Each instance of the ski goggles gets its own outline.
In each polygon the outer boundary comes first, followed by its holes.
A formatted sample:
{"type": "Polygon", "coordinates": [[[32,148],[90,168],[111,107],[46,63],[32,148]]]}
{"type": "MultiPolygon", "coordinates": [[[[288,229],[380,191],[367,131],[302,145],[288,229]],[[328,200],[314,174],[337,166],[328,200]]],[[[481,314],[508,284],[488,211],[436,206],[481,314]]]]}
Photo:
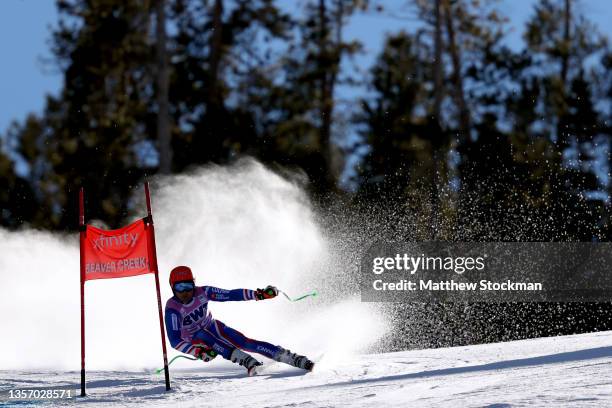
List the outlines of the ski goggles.
{"type": "Polygon", "coordinates": [[[177,292],[184,292],[188,291],[193,290],[195,286],[193,282],[177,282],[173,287],[173,289],[177,292]]]}

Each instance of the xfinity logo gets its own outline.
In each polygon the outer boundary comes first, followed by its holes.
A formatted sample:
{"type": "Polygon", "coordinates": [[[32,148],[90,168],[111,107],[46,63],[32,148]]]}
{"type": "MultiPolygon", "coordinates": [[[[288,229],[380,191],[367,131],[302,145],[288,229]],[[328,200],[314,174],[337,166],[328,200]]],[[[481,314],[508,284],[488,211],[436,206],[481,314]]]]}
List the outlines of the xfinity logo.
{"type": "Polygon", "coordinates": [[[135,246],[139,234],[124,233],[124,234],[116,236],[101,236],[94,240],[93,243],[95,248],[100,250],[104,248],[109,248],[127,245],[131,247],[135,246]]]}
{"type": "Polygon", "coordinates": [[[214,287],[210,287],[210,291],[216,293],[228,293],[229,291],[227,290],[214,287]]]}

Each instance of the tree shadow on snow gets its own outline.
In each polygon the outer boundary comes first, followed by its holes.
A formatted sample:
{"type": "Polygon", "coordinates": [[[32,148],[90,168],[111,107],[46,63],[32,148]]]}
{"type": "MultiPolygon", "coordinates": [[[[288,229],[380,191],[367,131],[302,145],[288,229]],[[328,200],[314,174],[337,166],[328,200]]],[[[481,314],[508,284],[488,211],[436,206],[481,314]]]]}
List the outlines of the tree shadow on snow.
{"type": "MultiPolygon", "coordinates": [[[[595,348],[528,358],[509,360],[490,363],[479,365],[424,371],[413,373],[393,375],[370,379],[357,379],[340,383],[326,384],[325,387],[329,387],[360,384],[368,384],[380,382],[414,379],[470,373],[474,372],[491,371],[554,364],[612,357],[612,346],[595,348]]],[[[321,386],[315,386],[310,388],[316,388],[321,386]]]]}
{"type": "Polygon", "coordinates": [[[285,378],[292,377],[303,376],[310,373],[309,371],[303,370],[289,370],[287,371],[283,371],[272,373],[262,373],[261,376],[264,376],[268,378],[285,378]]]}

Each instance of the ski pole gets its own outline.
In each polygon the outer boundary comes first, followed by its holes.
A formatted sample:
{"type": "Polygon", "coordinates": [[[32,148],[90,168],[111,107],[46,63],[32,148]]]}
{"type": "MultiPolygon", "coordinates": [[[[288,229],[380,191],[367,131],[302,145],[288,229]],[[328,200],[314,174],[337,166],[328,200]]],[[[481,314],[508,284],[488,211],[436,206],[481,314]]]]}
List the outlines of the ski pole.
{"type": "MultiPolygon", "coordinates": [[[[199,359],[200,358],[190,356],[180,355],[176,355],[168,364],[168,366],[173,362],[179,358],[183,358],[194,361],[199,359]]],[[[207,351],[206,352],[206,353],[210,359],[211,360],[217,356],[218,354],[217,352],[211,349],[207,351]]],[[[163,369],[165,368],[161,368],[156,370],[157,375],[158,374],[165,370],[163,369]]],[[[194,345],[195,347],[199,347],[200,346],[194,345]]],[[[209,361],[208,359],[204,361],[209,361]]]]}
{"type": "Polygon", "coordinates": [[[294,302],[302,300],[308,297],[316,297],[318,294],[319,293],[315,290],[312,291],[294,299],[293,299],[287,295],[284,291],[280,290],[278,291],[283,294],[288,300],[294,302]]]}
{"type": "MultiPolygon", "coordinates": [[[[192,361],[198,360],[198,358],[185,356],[186,355],[177,355],[169,361],[168,366],[173,362],[179,358],[184,358],[190,360],[194,360],[192,361]]],[[[164,369],[163,367],[158,369],[154,372],[157,374],[161,373],[164,369]]]]}

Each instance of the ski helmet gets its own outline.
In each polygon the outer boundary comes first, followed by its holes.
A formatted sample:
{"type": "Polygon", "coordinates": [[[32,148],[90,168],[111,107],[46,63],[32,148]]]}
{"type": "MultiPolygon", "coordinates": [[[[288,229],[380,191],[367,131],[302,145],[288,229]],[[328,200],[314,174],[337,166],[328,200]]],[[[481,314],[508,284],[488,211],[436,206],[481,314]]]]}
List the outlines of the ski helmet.
{"type": "Polygon", "coordinates": [[[194,281],[194,277],[190,268],[186,266],[178,266],[171,270],[169,281],[171,287],[173,287],[176,282],[185,281],[194,281]]]}

